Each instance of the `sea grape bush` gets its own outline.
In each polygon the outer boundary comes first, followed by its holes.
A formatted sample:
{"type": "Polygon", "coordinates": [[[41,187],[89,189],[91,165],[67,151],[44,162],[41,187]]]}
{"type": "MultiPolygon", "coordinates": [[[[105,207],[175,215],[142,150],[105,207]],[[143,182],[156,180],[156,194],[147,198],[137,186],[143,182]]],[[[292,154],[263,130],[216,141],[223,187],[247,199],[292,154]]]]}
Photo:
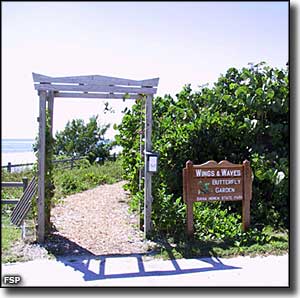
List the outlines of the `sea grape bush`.
{"type": "MultiPolygon", "coordinates": [[[[250,161],[253,173],[253,194],[251,205],[252,228],[261,228],[268,225],[275,229],[283,227],[288,229],[289,219],[288,215],[289,197],[288,188],[289,176],[288,165],[289,145],[289,125],[288,121],[289,105],[289,90],[288,65],[283,69],[272,68],[263,62],[256,65],[250,65],[239,70],[232,67],[214,83],[213,87],[202,87],[194,92],[188,84],[174,98],[169,95],[153,98],[153,150],[160,153],[159,172],[153,176],[153,222],[155,228],[168,234],[181,234],[185,228],[185,206],[182,199],[182,170],[187,160],[192,160],[196,165],[212,159],[218,161],[226,159],[234,163],[242,163],[246,158],[250,161]]],[[[143,162],[139,152],[141,124],[143,117],[143,100],[138,100],[131,110],[125,111],[122,123],[116,128],[120,131],[116,138],[118,144],[123,147],[122,160],[124,171],[124,177],[128,182],[126,187],[132,194],[133,206],[137,206],[137,200],[141,200],[142,196],[138,189],[138,171],[143,162]]],[[[195,204],[195,225],[198,236],[211,235],[226,235],[234,230],[241,232],[236,220],[240,221],[241,207],[239,202],[213,204],[199,203],[195,204]],[[217,218],[209,215],[218,214],[217,218]]]]}

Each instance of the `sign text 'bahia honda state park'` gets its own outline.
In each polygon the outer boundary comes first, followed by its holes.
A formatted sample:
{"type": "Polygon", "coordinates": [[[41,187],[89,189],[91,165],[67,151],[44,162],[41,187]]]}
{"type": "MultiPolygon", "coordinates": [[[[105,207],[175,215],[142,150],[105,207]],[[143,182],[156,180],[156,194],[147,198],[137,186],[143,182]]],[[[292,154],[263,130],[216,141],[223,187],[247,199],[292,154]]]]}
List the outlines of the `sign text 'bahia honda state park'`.
{"type": "Polygon", "coordinates": [[[252,194],[252,187],[251,170],[249,161],[244,160],[243,164],[234,164],[224,160],[219,163],[212,160],[200,165],[194,165],[190,160],[186,164],[186,168],[183,169],[183,188],[184,200],[187,205],[187,228],[189,236],[192,236],[193,232],[193,203],[196,202],[223,201],[242,201],[243,206],[242,210],[243,230],[246,230],[250,224],[250,202],[252,194]]]}

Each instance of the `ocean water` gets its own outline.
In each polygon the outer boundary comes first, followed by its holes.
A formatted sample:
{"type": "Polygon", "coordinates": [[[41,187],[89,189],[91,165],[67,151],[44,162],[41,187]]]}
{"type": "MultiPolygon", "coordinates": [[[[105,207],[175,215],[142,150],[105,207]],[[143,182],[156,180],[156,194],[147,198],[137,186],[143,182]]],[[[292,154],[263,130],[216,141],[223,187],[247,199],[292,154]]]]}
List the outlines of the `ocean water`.
{"type": "Polygon", "coordinates": [[[32,148],[35,141],[32,139],[1,139],[1,149],[2,153],[21,152],[33,152],[33,148],[32,148]]]}
{"type": "Polygon", "coordinates": [[[36,141],[33,139],[1,139],[1,165],[3,166],[8,164],[8,162],[11,162],[11,164],[15,164],[32,163],[36,161],[35,153],[33,151],[33,145],[36,141]]]}

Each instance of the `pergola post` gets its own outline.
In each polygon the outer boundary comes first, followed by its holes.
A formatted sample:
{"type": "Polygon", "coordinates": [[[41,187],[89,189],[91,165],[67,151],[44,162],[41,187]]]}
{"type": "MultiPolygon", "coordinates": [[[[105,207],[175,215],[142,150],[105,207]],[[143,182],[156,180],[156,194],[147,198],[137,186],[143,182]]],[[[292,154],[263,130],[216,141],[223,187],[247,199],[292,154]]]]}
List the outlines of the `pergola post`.
{"type": "Polygon", "coordinates": [[[54,103],[54,96],[53,91],[49,91],[48,94],[48,106],[50,121],[50,134],[52,138],[53,135],[53,119],[54,103]]]}
{"type": "Polygon", "coordinates": [[[152,174],[148,170],[148,154],[152,149],[152,142],[151,138],[152,132],[152,98],[151,94],[146,96],[145,111],[145,153],[144,158],[145,162],[144,173],[144,180],[145,178],[144,185],[144,237],[147,238],[152,229],[151,215],[152,211],[152,174]]]}
{"type": "Polygon", "coordinates": [[[38,218],[37,235],[39,243],[43,243],[45,238],[45,156],[46,134],[46,100],[47,96],[46,91],[39,91],[39,99],[40,103],[39,110],[39,142],[38,165],[38,200],[37,204],[38,210],[38,218]]]}
{"type": "MultiPolygon", "coordinates": [[[[140,151],[141,160],[143,160],[144,156],[144,146],[143,142],[144,136],[144,130],[143,123],[144,125],[143,118],[144,110],[145,106],[144,104],[144,100],[142,100],[141,103],[141,110],[140,129],[141,127],[140,136],[140,141],[139,139],[140,144],[139,153],[140,151]]],[[[140,165],[139,172],[139,192],[143,191],[142,190],[142,180],[144,175],[143,172],[145,168],[144,168],[141,166],[140,165]]],[[[139,200],[138,209],[138,225],[140,229],[142,229],[141,216],[141,203],[139,200]]]]}

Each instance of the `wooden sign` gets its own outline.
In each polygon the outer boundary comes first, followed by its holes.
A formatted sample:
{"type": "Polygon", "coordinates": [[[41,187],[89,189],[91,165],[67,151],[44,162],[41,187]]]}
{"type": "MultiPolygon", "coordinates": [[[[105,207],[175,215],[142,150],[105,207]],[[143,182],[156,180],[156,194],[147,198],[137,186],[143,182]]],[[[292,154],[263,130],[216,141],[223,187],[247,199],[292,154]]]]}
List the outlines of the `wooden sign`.
{"type": "Polygon", "coordinates": [[[184,201],[187,205],[187,232],[189,236],[193,236],[193,202],[199,202],[222,201],[242,201],[242,220],[243,230],[246,231],[250,224],[250,202],[252,194],[252,187],[251,170],[249,161],[245,160],[242,165],[238,164],[234,164],[224,160],[219,163],[215,161],[209,161],[200,165],[194,165],[190,160],[186,164],[186,168],[183,169],[183,195],[184,201]]]}

